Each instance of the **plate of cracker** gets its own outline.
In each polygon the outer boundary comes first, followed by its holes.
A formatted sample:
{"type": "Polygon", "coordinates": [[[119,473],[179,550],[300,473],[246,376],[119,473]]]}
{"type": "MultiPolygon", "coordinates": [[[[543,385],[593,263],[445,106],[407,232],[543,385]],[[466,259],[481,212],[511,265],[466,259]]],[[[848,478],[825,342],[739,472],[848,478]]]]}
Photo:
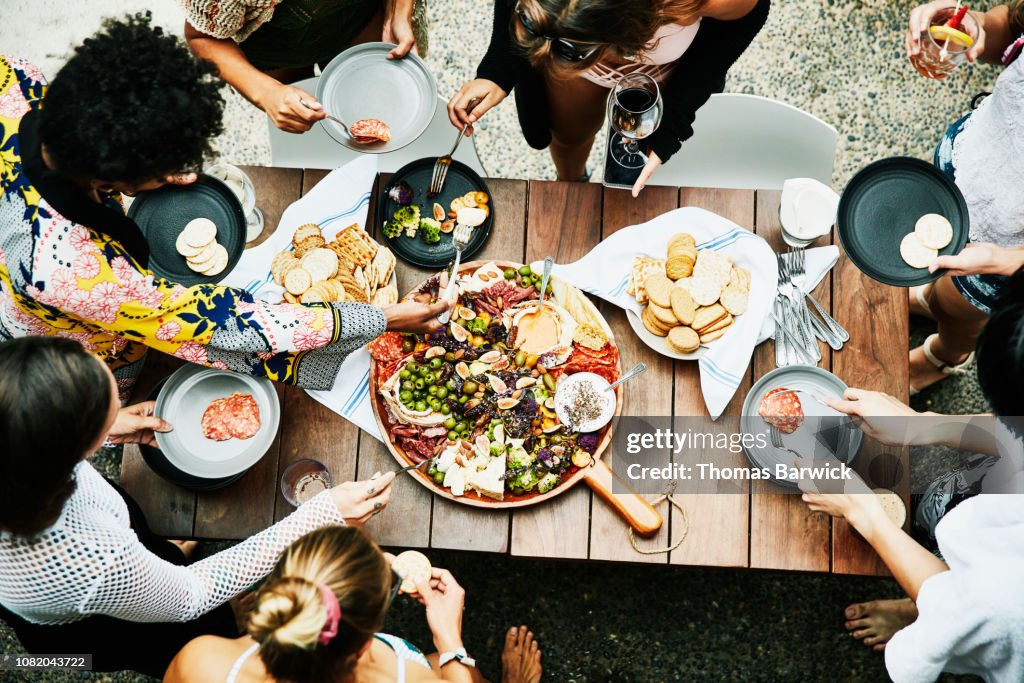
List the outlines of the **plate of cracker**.
{"type": "Polygon", "coordinates": [[[848,257],[866,275],[885,284],[906,287],[921,285],[938,279],[945,271],[928,272],[928,266],[940,255],[958,254],[966,245],[969,231],[969,217],[965,199],[953,181],[930,163],[908,157],[895,157],[872,162],[852,178],[842,193],[837,214],[837,233],[848,257]]]}
{"type": "Polygon", "coordinates": [[[221,281],[237,263],[245,247],[247,224],[243,208],[236,194],[222,181],[204,174],[194,183],[187,185],[170,185],[137,195],[127,214],[136,222],[146,239],[150,249],[149,267],[156,277],[187,286],[221,281]]]}
{"type": "Polygon", "coordinates": [[[700,358],[710,345],[726,337],[736,318],[746,313],[750,291],[751,273],[747,268],[733,264],[731,257],[711,249],[697,249],[695,237],[684,232],[673,236],[668,244],[666,258],[635,256],[627,291],[644,307],[639,315],[627,309],[627,318],[634,331],[647,346],[666,356],[684,360],[700,358]]]}
{"type": "Polygon", "coordinates": [[[291,303],[315,303],[348,302],[367,303],[379,307],[397,303],[398,293],[394,269],[396,261],[394,254],[386,247],[379,244],[358,224],[353,224],[341,230],[333,241],[327,241],[320,226],[314,223],[298,226],[288,248],[277,253],[271,263],[271,273],[275,282],[284,288],[283,301],[291,303]]]}

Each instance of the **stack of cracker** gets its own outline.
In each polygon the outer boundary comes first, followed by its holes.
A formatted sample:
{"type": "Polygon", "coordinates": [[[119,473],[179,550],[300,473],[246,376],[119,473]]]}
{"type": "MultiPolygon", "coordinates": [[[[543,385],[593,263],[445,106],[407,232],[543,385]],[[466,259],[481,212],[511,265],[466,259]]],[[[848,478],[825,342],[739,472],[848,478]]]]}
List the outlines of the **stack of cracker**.
{"type": "Polygon", "coordinates": [[[357,302],[383,306],[396,303],[398,299],[397,286],[389,283],[396,261],[391,251],[375,242],[358,223],[351,225],[342,230],[332,242],[327,242],[317,224],[306,224],[297,228],[292,240],[292,248],[278,253],[270,264],[274,281],[285,288],[284,299],[288,303],[357,302]]]}
{"type": "Polygon", "coordinates": [[[186,263],[189,269],[200,274],[212,277],[221,274],[225,269],[229,260],[229,255],[225,247],[217,242],[216,238],[218,232],[216,226],[212,220],[205,218],[196,218],[189,222],[178,236],[176,240],[176,251],[186,259],[186,263]]]}
{"type": "Polygon", "coordinates": [[[647,304],[641,315],[645,328],[657,336],[665,337],[671,351],[682,354],[694,352],[700,345],[722,337],[735,318],[746,311],[750,285],[750,272],[745,268],[734,266],[729,257],[710,250],[697,250],[694,237],[686,233],[679,233],[670,240],[666,261],[645,256],[635,257],[628,290],[640,304],[647,304]]]}

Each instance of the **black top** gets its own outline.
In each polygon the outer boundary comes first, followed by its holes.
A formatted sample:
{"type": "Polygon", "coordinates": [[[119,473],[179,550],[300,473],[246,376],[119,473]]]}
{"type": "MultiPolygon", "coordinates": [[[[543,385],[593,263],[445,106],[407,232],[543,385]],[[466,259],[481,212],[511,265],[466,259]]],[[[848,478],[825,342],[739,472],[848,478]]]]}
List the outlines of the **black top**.
{"type": "Polygon", "coordinates": [[[59,173],[46,167],[42,157],[42,142],[39,131],[39,111],[34,109],[24,115],[20,122],[18,136],[23,172],[40,195],[63,216],[81,225],[108,236],[119,243],[136,262],[144,268],[148,266],[149,247],[142,233],[134,221],[127,217],[121,204],[111,197],[107,197],[103,204],[97,203],[79,186],[59,173]]]}
{"type": "MultiPolygon", "coordinates": [[[[662,92],[665,105],[665,113],[659,129],[647,139],[647,144],[663,161],[667,161],[693,133],[692,125],[697,111],[709,98],[712,93],[720,91],[727,71],[751,43],[767,19],[771,0],[759,0],[756,6],[743,18],[727,21],[704,17],[693,42],[679,60],[662,92]]],[[[514,0],[495,0],[494,23],[490,45],[477,70],[477,77],[493,81],[507,92],[511,92],[530,65],[516,50],[512,37],[512,21],[514,0]]],[[[531,117],[548,115],[533,108],[534,114],[519,112],[525,128],[531,117]]]]}

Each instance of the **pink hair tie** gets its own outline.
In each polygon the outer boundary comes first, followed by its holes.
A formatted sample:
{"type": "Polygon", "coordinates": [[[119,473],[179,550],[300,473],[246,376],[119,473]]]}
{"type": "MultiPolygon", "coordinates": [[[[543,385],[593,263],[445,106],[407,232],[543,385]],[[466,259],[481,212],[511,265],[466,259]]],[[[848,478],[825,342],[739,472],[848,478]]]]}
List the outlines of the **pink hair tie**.
{"type": "Polygon", "coordinates": [[[331,589],[324,584],[318,584],[318,586],[324,606],[327,612],[327,619],[319,637],[318,643],[322,645],[327,645],[335,638],[338,633],[339,623],[341,616],[341,609],[337,598],[331,589]]]}

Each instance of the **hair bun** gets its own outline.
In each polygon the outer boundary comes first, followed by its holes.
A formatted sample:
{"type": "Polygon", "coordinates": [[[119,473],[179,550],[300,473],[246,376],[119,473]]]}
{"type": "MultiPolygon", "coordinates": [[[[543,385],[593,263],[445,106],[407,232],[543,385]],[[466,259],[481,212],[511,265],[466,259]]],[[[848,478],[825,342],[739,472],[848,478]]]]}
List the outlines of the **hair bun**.
{"type": "Polygon", "coordinates": [[[261,592],[258,603],[249,620],[248,632],[257,642],[264,643],[272,641],[285,648],[311,649],[316,646],[327,617],[326,611],[317,585],[301,577],[284,577],[277,583],[261,592]]]}

